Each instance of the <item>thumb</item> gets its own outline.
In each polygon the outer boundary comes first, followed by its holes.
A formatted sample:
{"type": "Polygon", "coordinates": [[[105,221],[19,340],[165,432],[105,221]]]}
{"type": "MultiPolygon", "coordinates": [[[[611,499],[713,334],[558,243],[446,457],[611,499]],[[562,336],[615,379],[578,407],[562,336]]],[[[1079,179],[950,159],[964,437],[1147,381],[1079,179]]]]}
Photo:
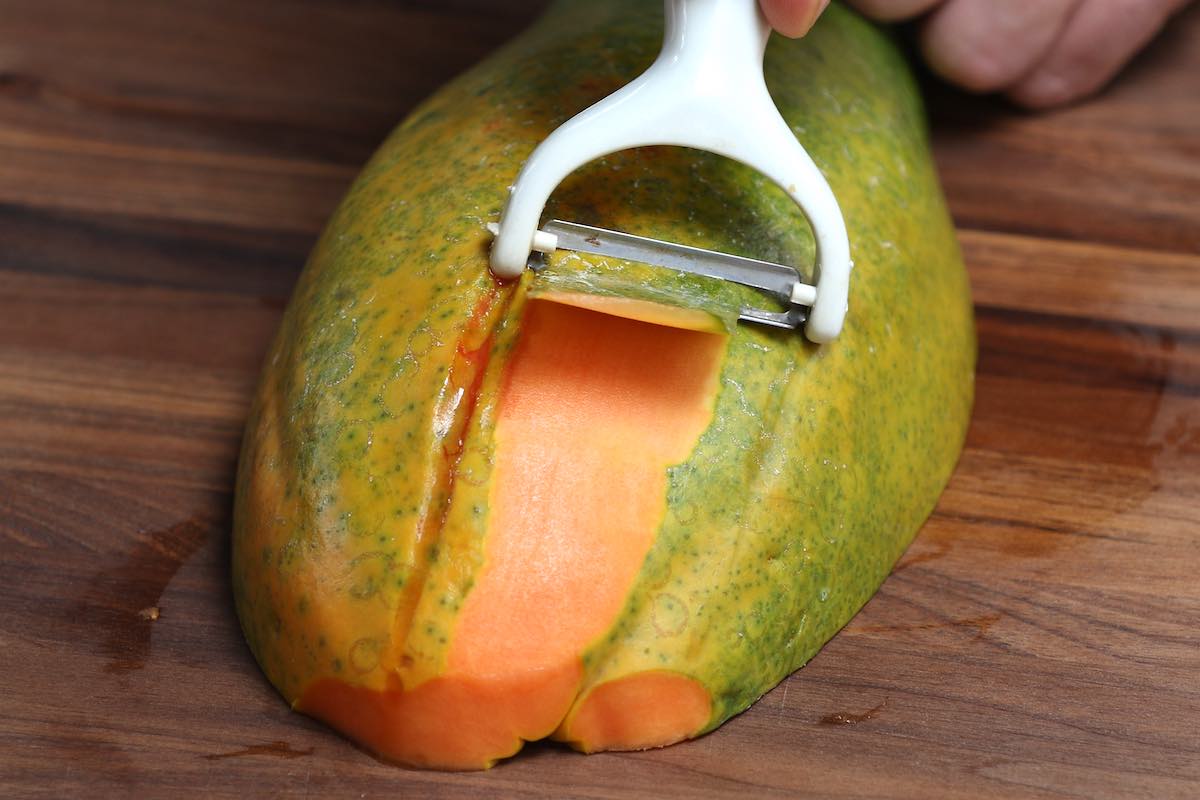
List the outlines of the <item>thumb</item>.
{"type": "Polygon", "coordinates": [[[783,35],[793,38],[803,36],[809,31],[820,15],[829,4],[829,0],[760,0],[764,14],[772,27],[783,35]]]}

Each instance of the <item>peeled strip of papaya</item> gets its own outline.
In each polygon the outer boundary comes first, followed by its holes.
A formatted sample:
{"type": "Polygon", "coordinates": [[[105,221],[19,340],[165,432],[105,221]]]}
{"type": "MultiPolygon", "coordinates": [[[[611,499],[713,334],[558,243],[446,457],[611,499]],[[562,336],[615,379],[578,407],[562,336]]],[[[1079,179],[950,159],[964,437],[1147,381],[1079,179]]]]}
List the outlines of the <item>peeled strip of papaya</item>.
{"type": "MultiPolygon", "coordinates": [[[[631,79],[653,59],[660,41],[660,10],[639,0],[559,0],[529,32],[422,104],[383,144],[335,213],[302,275],[267,361],[243,442],[235,510],[232,573],[237,609],[247,640],[266,675],[295,708],[326,721],[386,760],[431,768],[481,769],[518,751],[524,741],[553,736],[585,751],[657,747],[713,730],[807,661],[869,599],[930,512],[959,454],[971,405],[975,348],[967,281],[931,164],[916,87],[887,37],[851,12],[834,6],[804,41],[772,40],[765,70],[775,100],[835,189],[847,221],[855,264],[847,324],[837,341],[817,348],[794,332],[733,323],[741,302],[762,302],[737,286],[599,257],[557,253],[542,274],[499,285],[487,270],[488,231],[524,158],[559,122],[631,79]]],[[[617,154],[578,171],[554,193],[548,215],[796,265],[812,263],[812,236],[788,198],[759,175],[724,159],[682,148],[650,148],[617,154]]]]}

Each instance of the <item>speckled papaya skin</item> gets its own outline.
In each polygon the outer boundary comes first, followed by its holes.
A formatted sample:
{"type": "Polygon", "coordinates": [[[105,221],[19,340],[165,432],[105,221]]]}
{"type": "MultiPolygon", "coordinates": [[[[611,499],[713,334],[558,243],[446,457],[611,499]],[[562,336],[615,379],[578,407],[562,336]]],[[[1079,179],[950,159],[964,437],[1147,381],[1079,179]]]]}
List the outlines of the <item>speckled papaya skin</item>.
{"type": "MultiPolygon", "coordinates": [[[[598,258],[556,257],[544,277],[499,285],[488,272],[486,222],[495,221],[524,158],[557,124],[632,78],[651,62],[660,44],[661,7],[645,0],[560,0],[530,31],[426,101],[387,139],[351,188],[314,250],[271,348],[249,420],[239,468],[233,539],[233,582],[237,610],[249,645],[269,679],[291,703],[322,678],[371,689],[419,686],[442,673],[457,613],[483,563],[496,405],[502,368],[520,334],[521,313],[540,281],[611,292],[643,284],[651,296],[676,297],[720,314],[744,298],[726,285],[598,258]]],[[[836,4],[804,41],[771,40],[765,70],[776,103],[833,187],[846,217],[855,267],[845,330],[835,342],[817,348],[798,334],[739,324],[728,337],[713,418],[688,460],[669,469],[664,518],[623,611],[582,655],[578,698],[604,682],[647,671],[668,670],[700,681],[711,697],[710,731],[806,662],[872,595],[928,516],[958,457],[971,408],[975,346],[967,280],[928,151],[920,100],[905,63],[885,35],[836,4]]],[[[812,237],[788,199],[759,176],[724,159],[683,149],[657,148],[617,154],[575,173],[553,196],[548,214],[667,239],[803,265],[812,263],[812,237]]]]}

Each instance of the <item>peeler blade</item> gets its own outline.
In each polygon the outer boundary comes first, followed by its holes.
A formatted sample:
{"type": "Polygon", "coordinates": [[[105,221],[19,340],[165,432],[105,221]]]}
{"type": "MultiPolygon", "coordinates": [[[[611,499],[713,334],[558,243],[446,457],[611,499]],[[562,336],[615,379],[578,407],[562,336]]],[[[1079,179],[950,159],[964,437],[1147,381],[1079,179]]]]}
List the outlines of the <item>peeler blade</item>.
{"type": "Polygon", "coordinates": [[[786,311],[773,312],[751,307],[742,308],[739,316],[741,320],[780,328],[795,329],[804,323],[807,317],[805,305],[795,302],[799,290],[807,289],[795,268],[771,262],[659,240],[563,220],[551,220],[540,232],[556,238],[556,248],[589,253],[649,264],[687,273],[733,282],[761,291],[785,305],[786,311]]]}

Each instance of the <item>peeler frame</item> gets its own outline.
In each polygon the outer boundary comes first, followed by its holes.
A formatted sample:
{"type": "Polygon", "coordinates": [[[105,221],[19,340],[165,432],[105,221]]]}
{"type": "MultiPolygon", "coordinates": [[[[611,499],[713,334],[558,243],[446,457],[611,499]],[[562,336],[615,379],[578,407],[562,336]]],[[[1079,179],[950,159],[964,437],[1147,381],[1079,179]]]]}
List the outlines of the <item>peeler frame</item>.
{"type": "Polygon", "coordinates": [[[665,0],[665,31],[662,51],[650,68],[633,81],[562,124],[534,150],[511,189],[491,252],[491,269],[498,277],[513,278],[522,274],[532,250],[554,250],[553,236],[538,230],[539,220],[550,194],[569,173],[592,160],[621,150],[652,145],[674,145],[706,150],[743,163],[771,179],[797,203],[813,229],[816,248],[814,287],[801,284],[795,302],[810,306],[805,327],[806,338],[818,343],[831,341],[840,334],[847,308],[850,262],[847,232],[837,201],[825,179],[776,108],[766,86],[761,66],[770,29],[756,0],[665,0]]]}

